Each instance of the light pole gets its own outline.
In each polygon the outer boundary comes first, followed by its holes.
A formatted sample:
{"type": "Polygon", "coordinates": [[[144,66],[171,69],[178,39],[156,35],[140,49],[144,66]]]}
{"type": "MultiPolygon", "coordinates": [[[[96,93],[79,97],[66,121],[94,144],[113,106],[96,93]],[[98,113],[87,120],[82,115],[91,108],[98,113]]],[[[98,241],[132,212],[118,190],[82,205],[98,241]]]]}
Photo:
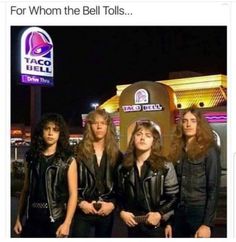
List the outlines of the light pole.
{"type": "Polygon", "coordinates": [[[99,105],[98,103],[92,103],[91,106],[92,107],[93,107],[95,111],[99,105]]]}

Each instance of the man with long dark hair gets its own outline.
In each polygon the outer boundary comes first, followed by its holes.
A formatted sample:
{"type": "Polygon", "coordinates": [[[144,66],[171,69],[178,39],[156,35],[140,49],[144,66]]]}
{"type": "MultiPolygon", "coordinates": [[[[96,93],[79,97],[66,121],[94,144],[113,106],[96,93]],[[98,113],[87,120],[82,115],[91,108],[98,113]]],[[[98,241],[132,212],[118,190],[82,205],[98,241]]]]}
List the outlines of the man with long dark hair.
{"type": "Polygon", "coordinates": [[[75,159],[73,158],[69,143],[69,134],[64,119],[59,114],[45,114],[37,125],[33,134],[30,148],[26,155],[25,170],[25,177],[23,189],[21,193],[19,207],[16,222],[14,228],[15,234],[21,234],[21,237],[66,237],[69,235],[70,227],[77,202],[77,165],[75,159]],[[25,226],[22,226],[22,218],[26,214],[26,221],[25,226]]]}
{"type": "Polygon", "coordinates": [[[166,229],[166,233],[168,237],[172,237],[172,227],[173,227],[173,237],[186,237],[207,238],[211,236],[211,228],[213,224],[216,211],[220,180],[220,155],[219,150],[216,144],[214,135],[212,129],[199,110],[194,107],[191,107],[184,111],[176,128],[172,142],[170,158],[176,165],[176,171],[180,187],[179,202],[174,217],[172,226],[169,224],[166,229]]]}
{"type": "Polygon", "coordinates": [[[95,228],[95,237],[111,237],[114,215],[115,202],[114,185],[114,172],[121,155],[118,146],[115,128],[112,122],[111,116],[103,109],[97,109],[90,112],[86,118],[86,122],[83,140],[78,145],[76,153],[77,154],[79,187],[79,197],[77,210],[74,221],[75,223],[72,236],[75,237],[87,237],[91,236],[91,229],[95,228]]]}

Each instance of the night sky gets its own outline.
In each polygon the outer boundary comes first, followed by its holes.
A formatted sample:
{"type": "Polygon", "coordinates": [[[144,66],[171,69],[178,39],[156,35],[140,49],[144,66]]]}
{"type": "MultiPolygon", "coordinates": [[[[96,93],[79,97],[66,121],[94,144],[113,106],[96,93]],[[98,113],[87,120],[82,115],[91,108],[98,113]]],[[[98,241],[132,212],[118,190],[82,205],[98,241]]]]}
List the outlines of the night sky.
{"type": "MultiPolygon", "coordinates": [[[[42,113],[55,112],[62,114],[69,125],[81,126],[81,114],[92,110],[91,103],[95,102],[102,103],[116,94],[116,85],[132,83],[144,80],[154,81],[168,79],[170,72],[187,71],[199,72],[203,75],[226,74],[227,68],[227,49],[226,42],[227,28],[223,26],[203,26],[199,27],[187,26],[172,27],[162,26],[83,26],[52,26],[48,27],[38,26],[46,30],[53,40],[54,48],[54,80],[55,86],[51,88],[47,87],[42,87],[42,113]]],[[[29,125],[30,121],[30,87],[18,84],[20,69],[19,63],[20,57],[20,36],[27,27],[11,26],[11,122],[29,125]]]]}

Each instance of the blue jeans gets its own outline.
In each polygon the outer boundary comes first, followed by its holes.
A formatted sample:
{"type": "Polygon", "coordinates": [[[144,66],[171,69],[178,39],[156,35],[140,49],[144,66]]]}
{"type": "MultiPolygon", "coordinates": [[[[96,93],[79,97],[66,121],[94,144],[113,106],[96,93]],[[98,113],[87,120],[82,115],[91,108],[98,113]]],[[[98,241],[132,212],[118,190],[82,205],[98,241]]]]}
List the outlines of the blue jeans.
{"type": "Polygon", "coordinates": [[[205,209],[204,206],[191,206],[185,207],[187,206],[181,206],[175,210],[174,220],[173,227],[173,237],[180,237],[184,238],[189,237],[194,237],[195,234],[198,228],[203,224],[204,214],[205,209]]]}

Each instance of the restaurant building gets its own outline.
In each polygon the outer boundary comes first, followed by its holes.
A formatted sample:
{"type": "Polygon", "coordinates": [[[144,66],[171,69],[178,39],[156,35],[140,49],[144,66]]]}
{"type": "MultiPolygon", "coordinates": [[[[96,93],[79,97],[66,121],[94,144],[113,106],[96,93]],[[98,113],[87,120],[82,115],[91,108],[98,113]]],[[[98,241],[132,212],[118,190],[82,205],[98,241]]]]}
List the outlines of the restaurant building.
{"type": "MultiPolygon", "coordinates": [[[[227,135],[227,76],[218,74],[220,75],[214,75],[191,77],[157,81],[141,81],[126,85],[120,85],[116,86],[116,95],[112,97],[98,107],[103,108],[111,114],[119,137],[120,148],[123,152],[126,150],[132,131],[136,122],[140,120],[151,120],[155,125],[161,134],[164,151],[168,150],[173,130],[181,111],[193,105],[198,107],[211,125],[215,133],[218,145],[221,147],[221,159],[222,169],[226,171],[227,165],[226,149],[227,135]]],[[[85,119],[86,114],[81,118],[85,119]]]]}

